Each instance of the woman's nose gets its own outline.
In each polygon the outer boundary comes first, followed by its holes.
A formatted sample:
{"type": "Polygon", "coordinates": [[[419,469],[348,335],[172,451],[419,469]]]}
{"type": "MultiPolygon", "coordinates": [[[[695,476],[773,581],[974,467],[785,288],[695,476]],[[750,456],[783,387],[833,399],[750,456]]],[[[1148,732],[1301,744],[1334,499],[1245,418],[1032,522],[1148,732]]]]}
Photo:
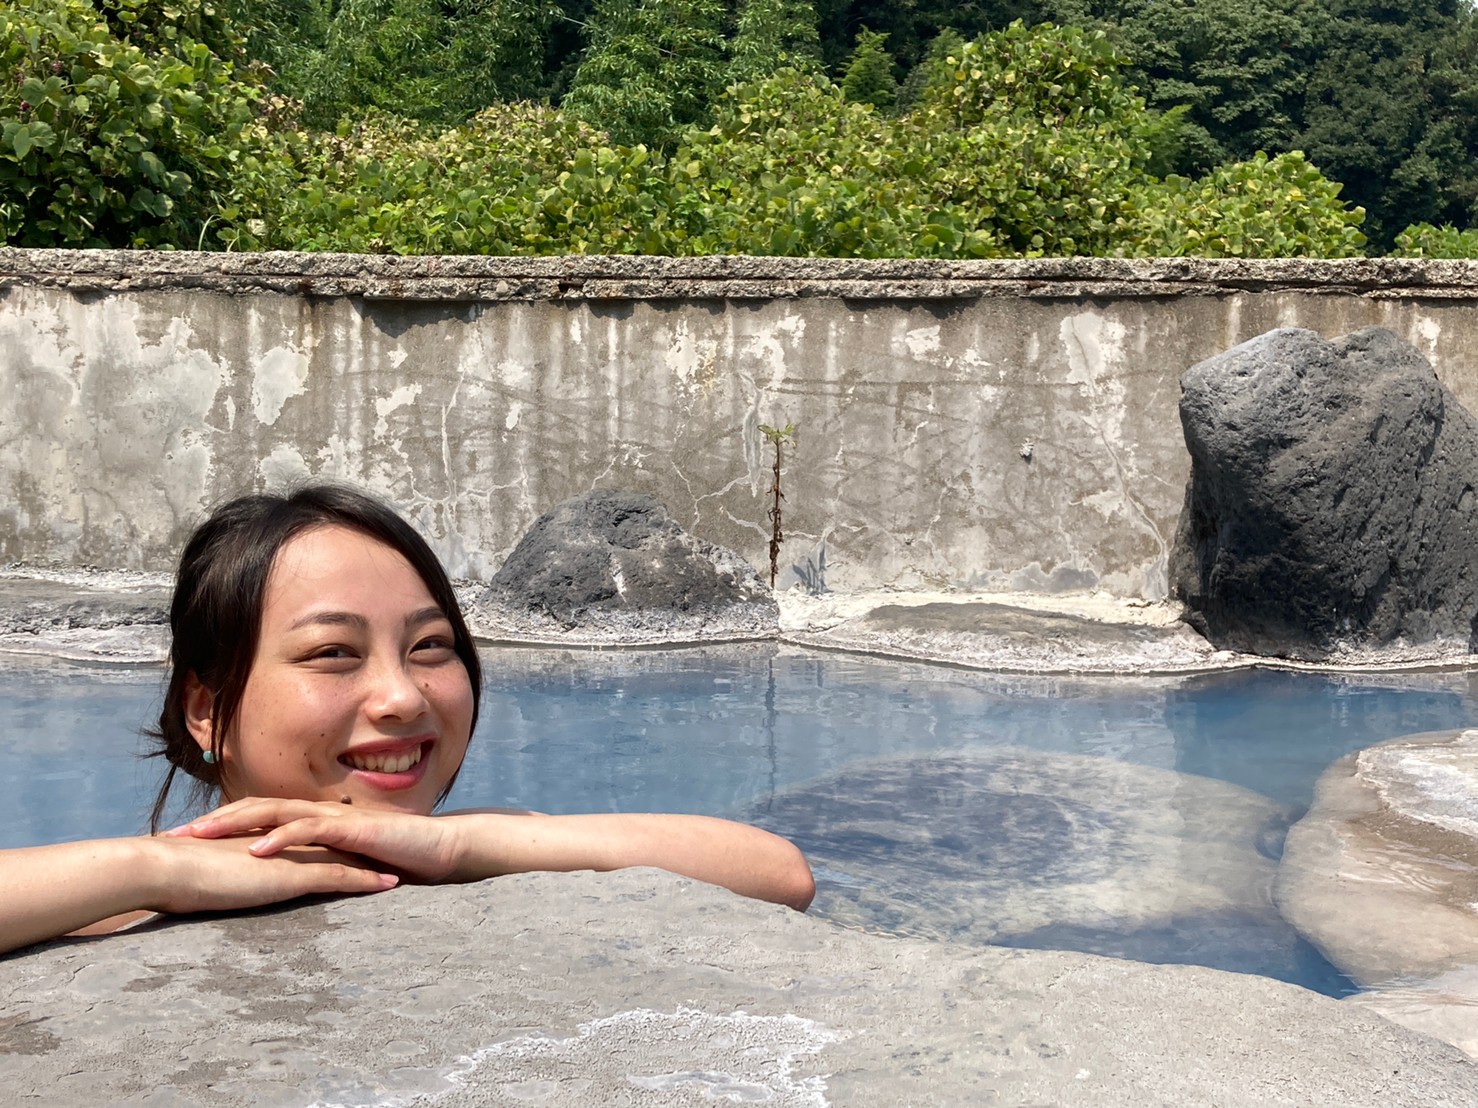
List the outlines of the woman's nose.
{"type": "Polygon", "coordinates": [[[427,702],[422,689],[406,666],[397,659],[375,667],[369,692],[366,701],[366,709],[371,718],[409,720],[417,718],[426,710],[427,702]]]}

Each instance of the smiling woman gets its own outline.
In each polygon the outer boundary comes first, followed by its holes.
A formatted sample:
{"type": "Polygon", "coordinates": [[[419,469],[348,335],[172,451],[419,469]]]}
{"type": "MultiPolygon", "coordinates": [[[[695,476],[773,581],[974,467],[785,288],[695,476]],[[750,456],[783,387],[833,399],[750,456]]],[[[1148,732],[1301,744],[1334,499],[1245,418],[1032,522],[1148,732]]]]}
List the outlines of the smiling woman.
{"type": "Polygon", "coordinates": [[[234,725],[235,742],[214,743],[216,734],[226,735],[213,718],[214,692],[198,677],[186,676],[185,719],[193,739],[216,758],[223,797],[257,796],[358,802],[422,814],[429,812],[456,773],[466,751],[476,704],[468,666],[456,649],[466,629],[456,628],[411,565],[395,550],[359,531],[333,524],[298,535],[282,548],[269,577],[256,646],[234,725]]]}
{"type": "Polygon", "coordinates": [[[814,895],[810,869],[792,843],[754,827],[700,816],[624,814],[549,816],[501,809],[432,815],[460,769],[476,719],[480,690],[479,659],[445,573],[424,541],[390,509],[353,489],[318,485],[286,497],[250,496],[225,505],[195,533],[183,552],[171,613],[171,674],[156,739],[170,767],[154,807],[150,837],[84,841],[0,852],[0,881],[9,893],[0,906],[0,952],[73,932],[106,933],[145,913],[243,909],[308,894],[381,892],[400,883],[466,882],[515,872],[655,866],[803,910],[814,895]],[[169,792],[180,770],[193,779],[197,801],[222,805],[188,824],[157,834],[169,792]]]}

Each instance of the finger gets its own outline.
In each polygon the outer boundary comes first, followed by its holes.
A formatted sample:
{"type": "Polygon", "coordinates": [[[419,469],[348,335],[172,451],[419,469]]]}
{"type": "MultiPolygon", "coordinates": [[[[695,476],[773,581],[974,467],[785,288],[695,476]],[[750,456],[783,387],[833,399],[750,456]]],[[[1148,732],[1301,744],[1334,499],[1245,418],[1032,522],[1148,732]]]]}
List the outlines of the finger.
{"type": "Polygon", "coordinates": [[[363,827],[350,824],[337,817],[311,816],[279,824],[248,846],[249,852],[259,857],[269,857],[289,847],[313,845],[329,846],[356,853],[363,844],[363,827]]]}
{"type": "Polygon", "coordinates": [[[297,891],[294,895],[303,895],[333,893],[371,893],[385,891],[398,885],[399,879],[396,875],[369,870],[338,863],[303,863],[295,866],[296,873],[293,883],[297,891]]]}
{"type": "Polygon", "coordinates": [[[249,796],[230,802],[219,805],[196,819],[204,819],[230,815],[275,799],[270,797],[249,796]]]}
{"type": "Polygon", "coordinates": [[[269,798],[251,798],[236,802],[163,833],[170,837],[223,837],[251,830],[271,828],[291,821],[317,815],[321,816],[342,811],[341,806],[310,801],[269,798]]]}

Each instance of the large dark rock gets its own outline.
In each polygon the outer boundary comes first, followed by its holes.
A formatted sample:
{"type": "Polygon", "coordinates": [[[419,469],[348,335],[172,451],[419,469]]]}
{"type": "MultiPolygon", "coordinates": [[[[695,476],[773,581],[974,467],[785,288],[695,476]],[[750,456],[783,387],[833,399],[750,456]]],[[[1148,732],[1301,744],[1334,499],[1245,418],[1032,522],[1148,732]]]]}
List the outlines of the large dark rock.
{"type": "Polygon", "coordinates": [[[1442,649],[1472,650],[1478,616],[1478,528],[1474,491],[1478,484],[1478,423],[1437,380],[1425,358],[1386,328],[1366,328],[1331,343],[1304,329],[1274,330],[1193,367],[1182,378],[1181,417],[1193,467],[1170,565],[1171,589],[1186,603],[1188,621],[1219,647],[1313,660],[1353,650],[1426,644],[1442,649]]]}
{"type": "Polygon", "coordinates": [[[474,624],[515,638],[584,637],[630,641],[668,641],[765,636],[778,631],[778,605],[751,565],[736,553],[687,534],[654,496],[600,489],[565,502],[539,518],[503,564],[484,595],[469,606],[474,624]]]}

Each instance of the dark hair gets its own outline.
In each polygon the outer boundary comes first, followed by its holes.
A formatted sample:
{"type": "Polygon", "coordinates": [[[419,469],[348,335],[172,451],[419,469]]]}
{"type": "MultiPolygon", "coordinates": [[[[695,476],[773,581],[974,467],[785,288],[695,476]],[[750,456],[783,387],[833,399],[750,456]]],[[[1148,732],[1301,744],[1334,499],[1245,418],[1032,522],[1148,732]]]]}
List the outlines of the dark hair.
{"type": "MultiPolygon", "coordinates": [[[[341,485],[317,484],[283,495],[249,495],[222,504],[190,537],[181,555],[170,613],[169,679],[157,730],[147,733],[159,747],[148,755],[167,759],[170,767],[150,813],[150,832],[157,832],[178,769],[192,777],[191,803],[207,804],[219,789],[223,740],[237,715],[257,648],[267,580],[280,549],[296,535],[318,527],[337,525],[358,531],[394,549],[409,562],[453,627],[454,650],[466,669],[474,696],[471,726],[475,727],[481,691],[480,661],[447,574],[425,540],[391,508],[368,494],[341,485]],[[188,683],[192,675],[213,693],[211,751],[216,761],[210,765],[188,728],[185,709],[188,683]]],[[[451,789],[456,773],[436,799],[439,804],[451,789]]]]}

